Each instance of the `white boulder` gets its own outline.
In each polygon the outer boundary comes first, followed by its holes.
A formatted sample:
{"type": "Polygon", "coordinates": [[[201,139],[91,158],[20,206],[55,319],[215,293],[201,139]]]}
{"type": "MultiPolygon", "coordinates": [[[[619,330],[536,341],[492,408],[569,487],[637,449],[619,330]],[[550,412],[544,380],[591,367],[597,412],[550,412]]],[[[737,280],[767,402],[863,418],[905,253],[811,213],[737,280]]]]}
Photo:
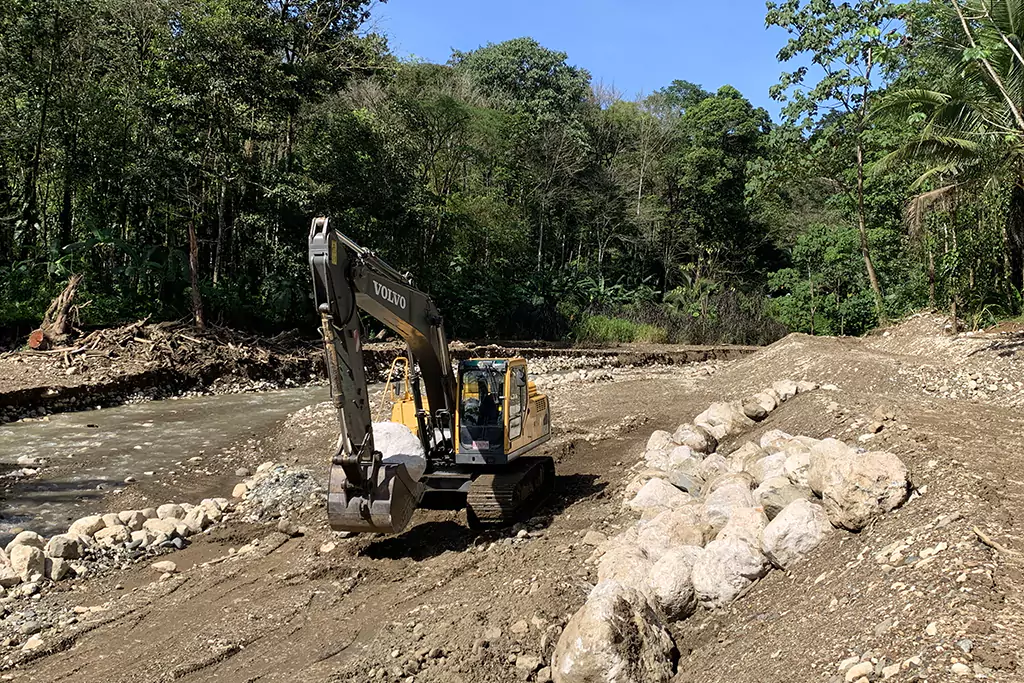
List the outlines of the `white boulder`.
{"type": "Polygon", "coordinates": [[[634,511],[640,512],[650,508],[673,508],[685,506],[693,500],[689,494],[685,493],[663,479],[658,478],[650,480],[642,486],[634,498],[627,502],[627,506],[634,511]]]}
{"type": "Polygon", "coordinates": [[[672,435],[672,441],[677,444],[684,445],[690,448],[695,453],[708,455],[717,449],[718,441],[706,428],[687,423],[679,426],[672,435]]]}
{"type": "Polygon", "coordinates": [[[62,558],[45,558],[45,576],[56,583],[70,576],[73,572],[70,561],[62,558]]]}
{"type": "Polygon", "coordinates": [[[23,581],[29,581],[34,574],[44,575],[45,571],[45,556],[42,550],[36,546],[24,545],[17,545],[12,547],[10,555],[10,565],[12,570],[23,581]]]}
{"type": "Polygon", "coordinates": [[[719,475],[730,471],[729,462],[720,454],[714,453],[705,458],[695,469],[694,474],[705,481],[713,479],[719,475]]]}
{"type": "Polygon", "coordinates": [[[691,576],[693,567],[703,552],[703,548],[690,545],[682,545],[674,548],[663,554],[650,570],[647,578],[648,594],[670,621],[682,620],[693,614],[697,605],[696,597],[691,576]]]}
{"type": "Polygon", "coordinates": [[[807,500],[796,500],[784,508],[763,530],[760,546],[765,556],[775,565],[781,568],[788,568],[805,558],[823,542],[832,529],[827,514],[822,506],[807,500]]]}
{"type": "Polygon", "coordinates": [[[611,580],[636,589],[642,591],[646,588],[646,577],[654,563],[654,559],[641,547],[633,534],[625,534],[611,539],[598,564],[597,577],[599,581],[611,580]]]}
{"type": "Polygon", "coordinates": [[[79,519],[72,523],[69,529],[69,533],[90,537],[105,527],[102,517],[98,515],[91,515],[79,519]]]}
{"type": "Polygon", "coordinates": [[[672,434],[664,430],[656,430],[651,435],[648,440],[645,451],[667,451],[676,445],[673,441],[672,434]]]}
{"type": "Polygon", "coordinates": [[[663,471],[667,470],[669,465],[668,453],[664,450],[647,450],[644,454],[644,463],[646,467],[663,471]]]}
{"type": "Polygon", "coordinates": [[[668,683],[673,677],[678,654],[671,636],[661,617],[641,592],[615,581],[602,581],[594,588],[583,607],[570,619],[559,639],[551,659],[551,671],[554,683],[668,683]]]}
{"type": "Polygon", "coordinates": [[[730,470],[735,472],[746,471],[749,465],[768,455],[758,444],[751,442],[746,442],[728,456],[730,470]]]}
{"type": "Polygon", "coordinates": [[[31,531],[22,531],[11,540],[6,547],[5,550],[9,555],[14,547],[18,545],[29,545],[41,549],[45,549],[46,541],[38,533],[31,531]]]}
{"type": "Polygon", "coordinates": [[[211,525],[211,521],[205,509],[198,506],[188,512],[183,520],[183,522],[189,529],[192,534],[199,533],[211,525]]]}
{"type": "Polygon", "coordinates": [[[814,496],[813,492],[807,487],[798,486],[785,477],[775,477],[765,481],[755,489],[753,494],[756,502],[764,511],[769,520],[774,519],[779,512],[795,500],[811,500],[814,496]]]}
{"type": "Polygon", "coordinates": [[[153,544],[156,539],[156,534],[152,531],[148,529],[140,529],[142,530],[132,531],[131,534],[130,541],[133,543],[137,543],[143,547],[147,547],[152,544],[153,544]]]}
{"type": "Polygon", "coordinates": [[[177,525],[174,520],[154,518],[147,519],[143,526],[144,529],[152,532],[157,535],[163,534],[168,538],[173,538],[176,534],[177,525]]]}
{"type": "Polygon", "coordinates": [[[792,443],[784,452],[785,456],[784,467],[785,474],[792,483],[801,486],[808,486],[810,465],[810,450],[801,444],[796,444],[796,448],[792,443]]]}
{"type": "Polygon", "coordinates": [[[721,487],[732,484],[739,484],[751,489],[755,488],[757,484],[753,477],[748,472],[733,472],[729,471],[718,475],[714,478],[705,483],[702,489],[702,495],[707,495],[721,487]]]}
{"type": "Polygon", "coordinates": [[[778,452],[755,461],[749,464],[746,471],[750,473],[758,484],[775,477],[786,476],[786,467],[785,467],[787,456],[784,452],[778,452]]]}
{"type": "Polygon", "coordinates": [[[684,546],[702,546],[706,543],[707,527],[699,521],[699,510],[692,506],[675,510],[666,510],[653,519],[641,524],[638,530],[638,544],[651,560],[656,562],[673,548],[684,546]]]}
{"type": "Polygon", "coordinates": [[[782,402],[786,401],[797,395],[799,392],[799,387],[793,380],[781,380],[773,383],[772,387],[779,397],[782,402]]]}
{"type": "Polygon", "coordinates": [[[688,446],[682,445],[673,448],[667,452],[667,470],[676,469],[682,467],[696,467],[699,461],[694,456],[694,452],[688,446]]]}
{"type": "Polygon", "coordinates": [[[773,411],[777,408],[779,403],[776,397],[767,392],[759,392],[751,397],[751,400],[759,404],[765,411],[769,413],[773,411]]]}
{"type": "Polygon", "coordinates": [[[769,564],[760,550],[737,538],[715,539],[709,543],[694,565],[692,572],[692,580],[699,604],[710,609],[724,607],[731,602],[754,581],[764,576],[769,571],[769,564]]]}
{"type": "Polygon", "coordinates": [[[124,526],[124,524],[121,520],[119,514],[115,513],[106,513],[101,516],[104,523],[105,527],[109,527],[124,526]]]}
{"type": "Polygon", "coordinates": [[[735,401],[731,402],[716,402],[694,419],[694,424],[705,428],[719,441],[730,435],[736,434],[755,425],[754,421],[747,417],[740,402],[735,401]]]}
{"type": "Polygon", "coordinates": [[[183,519],[186,513],[180,505],[172,503],[157,506],[157,517],[160,519],[165,519],[178,520],[183,519]]]}
{"type": "Polygon", "coordinates": [[[119,525],[104,528],[94,534],[94,538],[99,545],[103,547],[110,547],[130,541],[131,531],[125,526],[119,525]]]}
{"type": "Polygon", "coordinates": [[[146,519],[141,510],[127,510],[119,513],[118,516],[121,522],[132,531],[140,530],[146,519]]]}
{"type": "Polygon", "coordinates": [[[644,468],[634,474],[624,488],[622,493],[624,502],[627,502],[636,496],[643,487],[649,481],[656,478],[665,479],[669,478],[669,474],[664,470],[652,468],[644,468]]]}
{"type": "Polygon", "coordinates": [[[780,452],[794,437],[786,432],[779,430],[771,430],[762,435],[759,443],[762,449],[766,450],[769,454],[780,452]]]}
{"type": "Polygon", "coordinates": [[[825,476],[835,462],[840,460],[854,458],[857,452],[841,441],[830,438],[821,441],[810,448],[809,457],[809,464],[807,474],[807,484],[817,495],[821,495],[824,487],[825,476]]]}
{"type": "Polygon", "coordinates": [[[708,494],[704,501],[704,514],[705,522],[716,532],[726,526],[735,509],[756,507],[750,488],[744,484],[732,483],[721,487],[708,494]]]}
{"type": "Polygon", "coordinates": [[[825,474],[822,495],[824,506],[829,518],[834,525],[852,531],[860,531],[873,519],[902,505],[909,495],[910,482],[907,468],[897,456],[886,452],[870,452],[836,460],[825,474]]]}
{"type": "Polygon", "coordinates": [[[71,560],[76,559],[80,559],[86,551],[86,545],[82,538],[76,534],[58,534],[50,538],[45,547],[45,553],[48,557],[71,560]]]}
{"type": "Polygon", "coordinates": [[[736,538],[754,547],[760,547],[762,535],[769,522],[768,518],[760,507],[750,507],[746,508],[737,508],[733,510],[729,520],[715,538],[722,539],[736,538]]]}
{"type": "Polygon", "coordinates": [[[427,464],[422,444],[417,436],[406,425],[399,423],[387,421],[373,423],[374,446],[382,455],[382,461],[386,464],[404,464],[411,478],[416,481],[423,477],[427,464]]]}

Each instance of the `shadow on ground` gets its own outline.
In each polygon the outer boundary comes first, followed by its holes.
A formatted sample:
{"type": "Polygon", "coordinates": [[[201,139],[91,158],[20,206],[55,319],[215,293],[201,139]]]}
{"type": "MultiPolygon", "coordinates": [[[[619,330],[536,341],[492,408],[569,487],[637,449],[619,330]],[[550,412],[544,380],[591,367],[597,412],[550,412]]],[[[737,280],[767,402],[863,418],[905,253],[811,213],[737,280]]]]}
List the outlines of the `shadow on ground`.
{"type": "MultiPolygon", "coordinates": [[[[459,513],[459,522],[453,519],[425,521],[396,536],[382,538],[367,545],[359,554],[372,559],[407,559],[422,561],[449,551],[461,552],[472,546],[490,542],[508,536],[512,525],[479,531],[471,529],[464,523],[464,514],[459,513]]],[[[599,481],[599,476],[590,474],[575,474],[556,477],[555,491],[551,498],[528,518],[535,520],[534,528],[547,528],[556,516],[577,502],[603,493],[608,484],[599,481]]]]}

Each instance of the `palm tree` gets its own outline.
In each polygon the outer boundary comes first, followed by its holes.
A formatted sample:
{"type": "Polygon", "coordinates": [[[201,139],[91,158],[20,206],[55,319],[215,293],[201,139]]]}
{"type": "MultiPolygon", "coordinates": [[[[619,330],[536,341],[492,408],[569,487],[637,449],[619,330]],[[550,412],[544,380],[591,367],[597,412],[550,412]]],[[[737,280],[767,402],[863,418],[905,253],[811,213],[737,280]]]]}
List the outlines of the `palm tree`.
{"type": "Polygon", "coordinates": [[[936,210],[954,210],[959,203],[994,194],[1009,198],[1004,230],[1009,269],[1008,276],[1017,288],[1024,286],[1024,94],[1024,0],[937,0],[924,4],[925,13],[917,18],[912,33],[918,42],[919,64],[928,75],[941,74],[928,88],[910,87],[888,94],[876,111],[907,115],[920,124],[918,137],[877,163],[875,172],[880,172],[902,161],[915,160],[925,168],[914,184],[915,190],[932,189],[918,193],[909,203],[907,213],[912,235],[919,232],[927,215],[936,210]]]}

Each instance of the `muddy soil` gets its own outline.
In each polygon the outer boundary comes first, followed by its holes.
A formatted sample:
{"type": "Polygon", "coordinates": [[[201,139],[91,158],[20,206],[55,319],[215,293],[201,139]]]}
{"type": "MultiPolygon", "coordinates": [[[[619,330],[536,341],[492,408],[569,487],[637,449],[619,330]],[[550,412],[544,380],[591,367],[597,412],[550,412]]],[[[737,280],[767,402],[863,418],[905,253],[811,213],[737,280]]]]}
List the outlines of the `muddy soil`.
{"type": "MultiPolygon", "coordinates": [[[[910,503],[859,534],[835,533],[809,561],[786,572],[773,572],[727,610],[701,613],[672,627],[681,655],[677,680],[763,683],[802,680],[842,681],[838,662],[867,653],[881,668],[902,663],[892,681],[952,681],[951,666],[964,662],[972,675],[992,680],[1023,680],[1019,659],[1024,643],[1021,453],[1024,449],[1024,419],[1015,408],[1015,383],[1024,377],[1002,339],[983,340],[965,354],[928,328],[859,340],[792,336],[753,356],[709,372],[699,365],[657,368],[605,382],[553,384],[550,391],[558,437],[545,449],[557,459],[558,493],[526,528],[479,534],[467,530],[460,512],[418,512],[413,527],[399,536],[340,538],[327,530],[319,507],[299,519],[305,534],[292,538],[263,525],[227,523],[171,556],[182,572],[164,580],[143,564],[59,585],[34,602],[13,599],[4,605],[13,624],[19,612],[79,606],[78,620],[42,631],[43,646],[28,653],[20,649],[25,637],[11,631],[1,653],[11,680],[96,682],[121,681],[461,681],[465,683],[535,679],[531,657],[546,665],[562,625],[583,602],[596,576],[583,535],[592,528],[612,534],[634,520],[621,511],[621,489],[650,432],[687,421],[715,400],[737,398],[783,377],[833,383],[839,390],[801,393],[725,450],[774,427],[819,438],[834,436],[898,454],[911,469],[917,490],[910,503]],[[961,388],[937,383],[972,376],[1003,380],[999,391],[952,396],[961,388]],[[859,441],[866,426],[880,414],[893,416],[871,440],[859,441]]],[[[273,435],[237,451],[240,464],[269,460],[324,469],[336,433],[329,412],[321,406],[298,411],[273,435]]],[[[130,486],[108,501],[112,511],[170,499],[172,492],[156,481],[130,486]]]]}

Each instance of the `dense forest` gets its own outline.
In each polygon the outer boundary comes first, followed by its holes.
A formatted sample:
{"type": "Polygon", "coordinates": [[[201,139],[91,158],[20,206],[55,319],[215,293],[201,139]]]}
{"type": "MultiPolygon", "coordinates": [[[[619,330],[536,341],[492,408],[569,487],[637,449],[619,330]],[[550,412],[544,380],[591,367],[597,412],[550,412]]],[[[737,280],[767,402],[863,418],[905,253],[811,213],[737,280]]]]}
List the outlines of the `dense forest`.
{"type": "Polygon", "coordinates": [[[925,306],[947,311],[973,328],[1022,313],[1024,285],[1024,57],[1024,0],[851,1],[793,0],[767,3],[766,25],[785,29],[779,55],[781,78],[770,94],[786,104],[778,122],[729,85],[711,91],[688,81],[683,63],[677,80],[634,100],[602,85],[564,53],[526,37],[453,53],[445,65],[398,60],[370,26],[372,4],[363,0],[8,0],[0,4],[0,328],[32,328],[72,273],[82,275],[80,324],[112,324],[147,316],[268,331],[314,325],[306,260],[307,229],[313,215],[331,215],[334,225],[413,276],[438,301],[450,333],[459,337],[765,343],[787,331],[856,335],[925,306]]]}

